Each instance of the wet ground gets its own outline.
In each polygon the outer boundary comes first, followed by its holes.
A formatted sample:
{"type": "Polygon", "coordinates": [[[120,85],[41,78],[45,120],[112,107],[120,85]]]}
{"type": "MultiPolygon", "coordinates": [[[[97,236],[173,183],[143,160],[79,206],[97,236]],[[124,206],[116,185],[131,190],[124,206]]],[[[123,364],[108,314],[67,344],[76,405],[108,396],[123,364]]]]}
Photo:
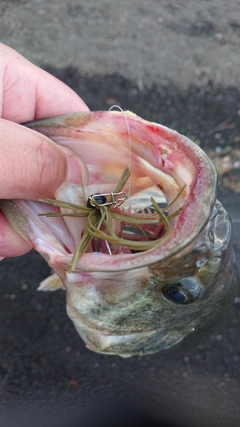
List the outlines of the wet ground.
{"type": "MultiPolygon", "coordinates": [[[[18,9],[13,1],[1,4],[7,32],[3,32],[0,40],[13,46],[76,90],[93,110],[108,109],[113,103],[133,111],[143,117],[171,127],[193,139],[214,159],[219,171],[219,198],[232,216],[233,224],[233,241],[237,262],[240,266],[240,198],[239,194],[240,98],[238,86],[236,49],[239,44],[240,28],[235,18],[239,2],[226,3],[219,1],[202,2],[198,7],[192,1],[187,14],[182,1],[156,2],[131,2],[129,23],[126,27],[125,2],[118,2],[117,11],[110,2],[102,1],[95,7],[92,1],[80,6],[77,2],[61,3],[33,2],[23,1],[18,9]],[[177,37],[182,45],[182,61],[176,47],[177,37]],[[76,53],[77,28],[79,31],[79,58],[76,53]],[[156,31],[155,20],[162,25],[160,36],[156,31]],[[56,54],[51,46],[51,36],[57,44],[56,54]],[[147,34],[139,39],[140,24],[147,34]],[[118,37],[111,39],[112,24],[118,37]],[[157,42],[163,52],[158,56],[157,42]],[[87,52],[83,53],[84,39],[87,52]],[[188,55],[185,49],[189,40],[188,55]],[[53,22],[50,27],[49,12],[53,22]],[[33,22],[28,18],[33,13],[33,22]],[[158,64],[161,58],[165,65],[158,64]],[[122,14],[118,13],[121,4],[122,14]]],[[[49,274],[49,268],[39,255],[33,252],[25,256],[0,262],[0,425],[4,427],[27,426],[89,427],[138,425],[200,427],[240,427],[240,304],[232,304],[227,317],[204,337],[155,355],[125,359],[94,354],[86,349],[65,312],[65,292],[45,293],[36,291],[40,281],[49,274]]]]}

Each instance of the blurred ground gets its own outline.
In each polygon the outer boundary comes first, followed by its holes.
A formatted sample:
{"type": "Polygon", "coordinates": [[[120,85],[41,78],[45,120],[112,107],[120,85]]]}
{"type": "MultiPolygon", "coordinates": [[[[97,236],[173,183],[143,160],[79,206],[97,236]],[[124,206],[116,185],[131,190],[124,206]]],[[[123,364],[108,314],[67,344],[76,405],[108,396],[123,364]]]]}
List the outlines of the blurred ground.
{"type": "Polygon", "coordinates": [[[1,40],[11,45],[39,65],[48,64],[62,68],[71,65],[79,70],[82,75],[93,75],[97,72],[103,75],[117,73],[140,84],[151,86],[153,82],[160,83],[174,81],[177,85],[186,89],[191,84],[203,85],[212,79],[216,84],[233,85],[239,84],[239,46],[240,26],[239,21],[240,5],[238,0],[227,1],[223,0],[204,0],[200,2],[179,0],[122,0],[115,2],[107,0],[93,0],[83,1],[71,0],[63,1],[53,0],[49,2],[45,0],[1,0],[0,36],[1,40]]]}
{"type": "MultiPolygon", "coordinates": [[[[220,175],[219,197],[233,218],[233,240],[238,264],[240,255],[240,214],[239,180],[240,118],[239,63],[240,26],[238,18],[240,10],[239,1],[226,2],[222,0],[197,2],[193,0],[185,1],[99,1],[77,2],[11,0],[0,2],[0,40],[15,48],[31,60],[64,81],[80,94],[92,109],[107,109],[115,103],[144,117],[171,127],[195,140],[211,155],[218,167],[220,175]]],[[[0,426],[28,426],[86,426],[139,425],[172,425],[189,427],[240,427],[240,342],[239,337],[240,305],[232,305],[228,318],[216,327],[205,339],[192,345],[186,344],[152,356],[123,359],[98,355],[86,350],[65,313],[65,297],[62,291],[48,294],[35,292],[39,283],[50,272],[43,259],[34,252],[21,258],[3,261],[0,266],[0,426]]]]}

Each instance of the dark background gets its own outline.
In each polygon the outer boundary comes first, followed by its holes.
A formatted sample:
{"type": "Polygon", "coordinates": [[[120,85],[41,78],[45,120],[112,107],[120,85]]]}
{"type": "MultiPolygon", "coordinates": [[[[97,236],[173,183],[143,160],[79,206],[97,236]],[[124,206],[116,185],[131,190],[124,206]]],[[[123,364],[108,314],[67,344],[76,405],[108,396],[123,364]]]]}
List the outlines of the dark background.
{"type": "MultiPolygon", "coordinates": [[[[239,194],[240,102],[238,65],[239,57],[240,26],[236,19],[240,2],[209,1],[200,3],[179,1],[100,2],[48,2],[34,0],[1,2],[0,33],[1,41],[17,49],[30,59],[64,81],[80,94],[92,110],[106,110],[114,103],[132,111],[147,119],[169,126],[197,141],[219,164],[219,198],[233,218],[233,241],[238,265],[240,260],[240,198],[239,194]],[[230,157],[230,166],[223,168],[230,157]]],[[[0,427],[34,426],[82,427],[97,426],[165,426],[172,425],[188,427],[240,427],[240,304],[233,304],[227,316],[202,338],[197,337],[169,350],[153,355],[126,359],[95,354],[86,349],[65,312],[65,296],[63,291],[48,293],[36,291],[40,281],[49,274],[49,267],[38,254],[33,252],[25,256],[1,261],[0,268],[0,427]]]]}

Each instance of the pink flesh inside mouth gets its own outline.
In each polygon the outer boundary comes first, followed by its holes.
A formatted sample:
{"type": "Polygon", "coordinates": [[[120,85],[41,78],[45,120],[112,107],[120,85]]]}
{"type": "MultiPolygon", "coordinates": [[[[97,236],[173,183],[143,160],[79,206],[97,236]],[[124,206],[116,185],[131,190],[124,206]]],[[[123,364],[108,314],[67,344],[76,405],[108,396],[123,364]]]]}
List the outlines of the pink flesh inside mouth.
{"type": "MultiPolygon", "coordinates": [[[[128,240],[130,247],[132,242],[153,242],[157,239],[161,239],[165,234],[166,230],[164,225],[154,210],[153,206],[147,206],[143,208],[141,204],[141,209],[136,208],[132,208],[131,201],[128,204],[128,209],[124,209],[124,203],[122,209],[118,208],[110,207],[109,212],[112,213],[118,213],[122,215],[123,220],[113,220],[114,233],[120,241],[115,243],[109,242],[106,238],[106,240],[97,237],[93,237],[91,243],[86,251],[87,253],[96,252],[109,255],[128,254],[136,253],[141,251],[141,244],[139,248],[132,248],[121,245],[121,241],[128,240]],[[149,224],[141,224],[129,222],[129,219],[133,218],[133,215],[136,220],[140,219],[149,220],[149,224]],[[155,224],[150,223],[154,218],[155,224]]],[[[108,226],[103,224],[99,229],[107,234],[109,234],[108,226]]],[[[147,200],[135,199],[140,207],[140,203],[146,203],[147,200]]],[[[96,215],[101,218],[100,210],[96,210],[96,215]]],[[[163,212],[167,218],[167,210],[163,212]]],[[[148,204],[151,204],[149,197],[148,204]]],[[[164,199],[163,194],[161,199],[164,199]]]]}
{"type": "MultiPolygon", "coordinates": [[[[163,126],[147,122],[131,114],[126,114],[130,131],[130,143],[124,115],[114,112],[98,112],[94,113],[86,113],[86,122],[81,121],[81,125],[78,129],[73,117],[74,126],[70,126],[72,120],[68,118],[67,129],[64,118],[60,125],[34,127],[58,143],[68,148],[77,154],[83,163],[85,201],[77,190],[67,189],[67,184],[56,193],[55,198],[86,207],[86,200],[93,194],[104,194],[114,190],[124,168],[129,165],[131,177],[122,190],[130,196],[119,208],[109,207],[110,212],[118,212],[125,216],[124,225],[118,220],[113,220],[113,229],[117,237],[140,243],[148,241],[154,243],[150,249],[141,250],[110,242],[105,239],[94,237],[87,249],[77,263],[76,271],[121,271],[141,267],[164,259],[177,253],[191,242],[203,228],[208,220],[215,200],[216,174],[214,167],[203,151],[186,137],[163,126]],[[151,196],[161,208],[176,200],[164,214],[170,217],[171,231],[165,239],[166,228],[161,220],[156,224],[145,224],[139,227],[126,220],[134,215],[147,216],[153,214],[151,196]],[[176,216],[171,218],[173,212],[179,212],[176,216]],[[176,199],[183,187],[184,189],[180,196],[176,199]],[[77,196],[71,196],[74,191],[77,196]]],[[[64,258],[59,255],[52,256],[52,265],[67,265],[71,260],[72,248],[64,258]]],[[[74,239],[77,234],[71,221],[63,217],[74,239]]],[[[75,241],[76,246],[82,238],[86,224],[86,217],[75,241]]],[[[104,224],[99,228],[104,232],[109,232],[104,224]]]]}
{"type": "MultiPolygon", "coordinates": [[[[149,224],[137,225],[128,221],[128,218],[135,216],[141,218],[157,219],[158,217],[151,203],[150,199],[152,196],[161,209],[166,208],[164,212],[166,218],[176,212],[176,216],[169,220],[171,231],[166,241],[170,239],[174,233],[178,237],[178,228],[181,233],[181,227],[185,228],[187,220],[186,215],[181,215],[185,205],[189,204],[194,198],[194,192],[195,188],[194,181],[194,177],[187,173],[185,183],[180,180],[180,183],[170,177],[170,185],[166,176],[160,179],[166,178],[167,185],[166,194],[164,194],[164,183],[161,182],[162,192],[151,178],[140,176],[148,181],[148,187],[143,190],[132,195],[118,208],[110,207],[109,211],[113,213],[121,213],[124,217],[124,221],[117,220],[113,220],[113,226],[114,232],[118,238],[140,243],[143,242],[155,242],[158,238],[160,243],[153,244],[151,251],[154,251],[158,245],[158,252],[161,251],[161,240],[163,240],[166,233],[166,228],[162,221],[159,219],[157,224],[149,224]],[[176,199],[169,210],[165,207],[174,200],[172,199],[176,199]],[[179,195],[182,189],[180,185],[185,186],[184,191],[179,195]],[[171,186],[172,181],[174,185],[171,186]]],[[[115,244],[104,239],[93,237],[83,257],[84,258],[91,256],[95,253],[98,255],[113,256],[117,259],[119,256],[123,257],[140,254],[150,251],[125,246],[120,243],[115,244]]],[[[104,184],[91,184],[91,190],[96,189],[95,195],[99,191],[99,187],[104,187],[104,184]]],[[[178,162],[176,168],[173,162],[171,163],[172,170],[180,170],[180,176],[183,176],[181,167],[178,162]]],[[[100,228],[102,232],[109,234],[107,226],[103,224],[100,228]]],[[[85,191],[88,195],[88,186],[85,186],[85,191]]],[[[127,194],[128,188],[128,184],[124,189],[127,194]]],[[[175,154],[175,162],[179,159],[175,154]]],[[[133,187],[130,180],[130,189],[133,187]]],[[[193,167],[190,162],[190,169],[193,167]]],[[[114,184],[111,189],[114,190],[114,184]]]]}

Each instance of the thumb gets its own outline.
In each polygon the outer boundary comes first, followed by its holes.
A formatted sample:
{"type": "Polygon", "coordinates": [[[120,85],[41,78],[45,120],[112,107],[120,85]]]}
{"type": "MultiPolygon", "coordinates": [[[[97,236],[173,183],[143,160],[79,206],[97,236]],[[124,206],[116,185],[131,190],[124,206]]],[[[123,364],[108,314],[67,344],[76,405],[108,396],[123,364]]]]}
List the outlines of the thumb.
{"type": "Polygon", "coordinates": [[[0,199],[8,198],[35,200],[46,197],[53,197],[55,191],[66,179],[75,183],[79,183],[83,167],[80,159],[69,150],[61,148],[56,144],[45,136],[39,133],[12,122],[0,119],[0,133],[1,137],[0,144],[0,179],[1,183],[0,190],[0,199]]]}

